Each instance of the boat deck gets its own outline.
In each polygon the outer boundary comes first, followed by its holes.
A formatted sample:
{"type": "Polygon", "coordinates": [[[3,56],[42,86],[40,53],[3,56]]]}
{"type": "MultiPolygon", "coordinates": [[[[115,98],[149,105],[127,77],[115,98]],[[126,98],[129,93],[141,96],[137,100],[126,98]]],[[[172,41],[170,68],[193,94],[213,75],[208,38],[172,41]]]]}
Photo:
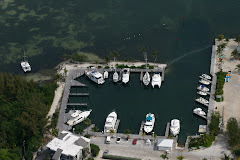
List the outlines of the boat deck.
{"type": "Polygon", "coordinates": [[[205,119],[207,119],[207,117],[199,114],[198,112],[194,112],[193,110],[193,113],[205,119]]]}
{"type": "Polygon", "coordinates": [[[209,105],[199,100],[195,99],[195,101],[199,103],[204,105],[204,106],[208,107],[209,105]]]}

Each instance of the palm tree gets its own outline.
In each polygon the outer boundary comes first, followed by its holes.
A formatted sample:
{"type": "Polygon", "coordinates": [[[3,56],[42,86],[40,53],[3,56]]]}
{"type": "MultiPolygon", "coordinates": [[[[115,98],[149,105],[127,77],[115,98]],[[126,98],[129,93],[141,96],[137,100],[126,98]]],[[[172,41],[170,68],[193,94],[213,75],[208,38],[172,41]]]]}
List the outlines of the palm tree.
{"type": "Polygon", "coordinates": [[[152,54],[152,56],[154,59],[154,65],[155,63],[158,55],[158,51],[154,51],[152,54]]]}
{"type": "Polygon", "coordinates": [[[117,57],[119,57],[119,53],[116,51],[112,51],[111,53],[110,51],[110,56],[113,57],[115,63],[117,57]]]}
{"type": "Polygon", "coordinates": [[[111,135],[115,133],[115,130],[111,129],[113,130],[110,130],[110,133],[111,135]]]}
{"type": "Polygon", "coordinates": [[[105,58],[104,59],[107,64],[110,62],[110,56],[105,56],[105,58]]]}
{"type": "Polygon", "coordinates": [[[146,134],[144,131],[142,134],[143,140],[146,134]]]}
{"type": "Polygon", "coordinates": [[[182,156],[183,155],[177,157],[178,160],[183,160],[185,158],[182,156]]]}
{"type": "Polygon", "coordinates": [[[235,40],[238,44],[239,47],[240,43],[240,36],[237,36],[235,39],[235,40]]]}
{"type": "Polygon", "coordinates": [[[165,153],[160,156],[162,159],[168,159],[167,153],[168,154],[166,151],[165,153]]]}
{"type": "Polygon", "coordinates": [[[221,157],[221,160],[235,160],[232,158],[230,158],[230,156],[226,154],[225,153],[223,157],[221,157]]]}
{"type": "Polygon", "coordinates": [[[146,49],[147,48],[143,47],[138,50],[139,51],[143,53],[143,54],[146,53],[146,49]]]}
{"type": "Polygon", "coordinates": [[[220,41],[223,40],[225,38],[223,34],[221,34],[216,38],[220,41]]]}

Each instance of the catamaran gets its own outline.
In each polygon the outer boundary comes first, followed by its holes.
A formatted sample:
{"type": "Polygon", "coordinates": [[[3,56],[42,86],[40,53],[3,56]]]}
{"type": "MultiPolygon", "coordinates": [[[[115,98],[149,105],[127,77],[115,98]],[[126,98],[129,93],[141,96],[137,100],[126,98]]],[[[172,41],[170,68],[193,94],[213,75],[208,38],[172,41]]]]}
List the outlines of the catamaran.
{"type": "Polygon", "coordinates": [[[71,126],[73,126],[79,123],[80,123],[86,119],[90,114],[92,110],[87,111],[83,111],[77,110],[72,114],[71,113],[71,117],[68,121],[67,124],[71,126]]]}
{"type": "Polygon", "coordinates": [[[103,84],[105,81],[102,74],[97,71],[89,71],[85,70],[85,73],[89,79],[98,84],[103,84]]]}
{"type": "Polygon", "coordinates": [[[153,88],[157,85],[160,89],[161,85],[161,82],[162,80],[159,72],[155,72],[153,76],[152,77],[152,83],[151,83],[153,88]]]}
{"type": "Polygon", "coordinates": [[[146,116],[146,121],[144,125],[144,130],[147,134],[148,133],[152,132],[153,128],[154,128],[155,118],[154,114],[150,113],[149,112],[146,116]]]}
{"type": "Polygon", "coordinates": [[[130,69],[128,68],[124,68],[122,71],[122,82],[126,84],[127,83],[129,82],[130,73],[130,69]]]}
{"type": "Polygon", "coordinates": [[[173,136],[177,136],[175,135],[179,134],[180,130],[180,121],[177,119],[173,119],[171,122],[170,131],[173,136]]]}
{"type": "Polygon", "coordinates": [[[112,112],[107,116],[106,121],[104,127],[104,131],[105,133],[109,133],[111,130],[115,130],[115,126],[117,121],[117,115],[115,111],[112,112]]]}
{"type": "Polygon", "coordinates": [[[31,71],[31,67],[28,61],[24,59],[26,58],[25,53],[25,49],[24,52],[23,61],[21,61],[21,66],[24,72],[30,72],[31,71]]]}

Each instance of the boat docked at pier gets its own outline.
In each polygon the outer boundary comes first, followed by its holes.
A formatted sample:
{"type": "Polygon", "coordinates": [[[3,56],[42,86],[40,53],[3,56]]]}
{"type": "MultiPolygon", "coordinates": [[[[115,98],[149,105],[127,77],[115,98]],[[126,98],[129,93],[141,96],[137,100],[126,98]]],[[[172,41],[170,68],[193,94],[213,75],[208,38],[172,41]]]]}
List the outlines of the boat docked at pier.
{"type": "Polygon", "coordinates": [[[89,79],[98,84],[103,84],[105,81],[102,74],[100,72],[96,71],[89,71],[85,70],[85,73],[89,79]]]}
{"type": "Polygon", "coordinates": [[[30,72],[31,71],[31,67],[29,63],[26,59],[25,53],[25,49],[24,51],[23,62],[22,60],[20,64],[24,72],[30,72]]]}
{"type": "Polygon", "coordinates": [[[209,81],[205,79],[201,79],[200,81],[199,79],[199,82],[205,85],[209,85],[211,83],[209,81]]]}
{"type": "Polygon", "coordinates": [[[174,120],[171,120],[170,132],[173,136],[177,136],[175,135],[179,134],[180,130],[180,120],[176,119],[172,119],[174,120]]]}
{"type": "Polygon", "coordinates": [[[204,92],[208,92],[209,91],[209,87],[208,89],[205,85],[200,85],[196,88],[199,90],[204,92]]]}
{"type": "Polygon", "coordinates": [[[114,111],[112,112],[107,116],[104,127],[104,132],[107,133],[108,133],[112,130],[116,131],[115,130],[115,126],[117,121],[117,113],[114,111]]]}
{"type": "Polygon", "coordinates": [[[113,75],[113,82],[118,82],[119,76],[117,72],[115,71],[113,75]]]}
{"type": "Polygon", "coordinates": [[[68,125],[73,126],[79,123],[80,123],[86,119],[90,114],[92,110],[87,111],[83,111],[77,110],[72,114],[71,113],[71,117],[67,122],[68,125]]]}
{"type": "Polygon", "coordinates": [[[109,73],[106,71],[104,71],[103,75],[104,79],[108,78],[109,73]]]}
{"type": "Polygon", "coordinates": [[[147,133],[149,133],[153,131],[155,121],[155,117],[154,114],[150,113],[149,112],[146,116],[146,122],[144,124],[144,131],[147,133]]]}
{"type": "Polygon", "coordinates": [[[202,75],[198,77],[206,79],[211,80],[211,76],[210,76],[206,74],[202,74],[202,75]]]}
{"type": "Polygon", "coordinates": [[[152,77],[152,82],[151,82],[153,89],[156,85],[157,86],[160,88],[161,86],[161,82],[162,80],[159,72],[155,72],[153,76],[152,77]]]}
{"type": "Polygon", "coordinates": [[[204,96],[208,95],[207,94],[207,93],[202,91],[198,91],[197,94],[204,96]]]}
{"type": "Polygon", "coordinates": [[[209,101],[201,97],[200,97],[195,100],[198,102],[204,104],[208,104],[209,102],[209,101]]]}
{"type": "Polygon", "coordinates": [[[128,68],[124,68],[122,71],[122,82],[126,84],[127,83],[129,82],[130,74],[130,69],[128,68]]]}
{"type": "Polygon", "coordinates": [[[146,72],[143,77],[143,82],[146,87],[150,82],[150,74],[147,72],[146,72]]]}
{"type": "Polygon", "coordinates": [[[195,108],[193,111],[193,113],[197,114],[201,116],[206,116],[206,113],[200,108],[195,108]]]}

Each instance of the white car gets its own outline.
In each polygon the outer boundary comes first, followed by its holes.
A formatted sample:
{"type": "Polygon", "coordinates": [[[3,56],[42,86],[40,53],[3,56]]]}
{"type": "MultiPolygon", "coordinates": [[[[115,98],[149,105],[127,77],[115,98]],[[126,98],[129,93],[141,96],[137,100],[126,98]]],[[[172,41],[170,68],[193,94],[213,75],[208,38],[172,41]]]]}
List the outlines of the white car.
{"type": "Polygon", "coordinates": [[[121,140],[121,137],[117,137],[116,142],[117,143],[119,144],[121,140]]]}
{"type": "Polygon", "coordinates": [[[107,136],[106,139],[105,143],[106,141],[106,144],[110,144],[111,138],[111,136],[107,136]]]}

